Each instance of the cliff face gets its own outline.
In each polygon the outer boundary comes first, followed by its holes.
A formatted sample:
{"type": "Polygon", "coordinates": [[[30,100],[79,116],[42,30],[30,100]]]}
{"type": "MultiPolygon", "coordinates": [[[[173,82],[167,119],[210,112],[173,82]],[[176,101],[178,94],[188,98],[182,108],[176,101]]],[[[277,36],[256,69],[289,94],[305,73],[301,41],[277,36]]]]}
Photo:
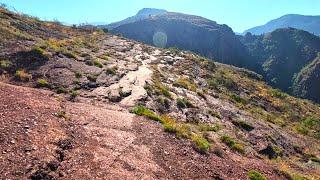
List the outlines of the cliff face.
{"type": "Polygon", "coordinates": [[[233,32],[232,29],[225,25],[220,25],[215,22],[196,16],[194,16],[176,13],[167,13],[165,14],[159,15],[143,20],[132,23],[126,24],[112,30],[114,34],[120,33],[125,37],[143,42],[152,45],[157,45],[154,39],[155,34],[160,31],[163,35],[165,40],[163,47],[175,47],[180,49],[189,50],[211,59],[214,59],[220,62],[239,66],[243,66],[248,63],[246,62],[247,58],[246,49],[240,42],[233,32]]]}
{"type": "Polygon", "coordinates": [[[311,99],[317,102],[320,102],[320,57],[317,57],[317,58],[303,68],[297,75],[294,79],[293,89],[293,93],[297,96],[304,98],[311,99]]]}
{"type": "MultiPolygon", "coordinates": [[[[243,39],[244,43],[248,49],[250,54],[253,58],[257,64],[255,70],[264,75],[267,81],[274,86],[292,94],[292,90],[295,89],[295,84],[291,83],[294,79],[295,74],[297,74],[306,66],[314,60],[320,50],[320,38],[305,31],[291,28],[284,29],[279,29],[270,33],[264,35],[258,36],[254,36],[248,33],[243,39]]],[[[317,83],[310,83],[310,87],[311,85],[317,83]]],[[[307,89],[304,90],[308,91],[307,89]]],[[[314,98],[311,99],[315,100],[314,98]]]]}

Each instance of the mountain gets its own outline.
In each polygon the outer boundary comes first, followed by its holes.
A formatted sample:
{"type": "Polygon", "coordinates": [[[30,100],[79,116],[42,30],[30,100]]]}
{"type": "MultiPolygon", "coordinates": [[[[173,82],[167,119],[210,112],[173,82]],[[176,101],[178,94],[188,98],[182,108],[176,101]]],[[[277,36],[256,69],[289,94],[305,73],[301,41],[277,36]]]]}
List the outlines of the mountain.
{"type": "MultiPolygon", "coordinates": [[[[15,13],[0,7],[0,178],[5,179],[192,179],[319,179],[320,110],[318,104],[291,96],[266,84],[260,75],[248,70],[212,61],[188,51],[158,48],[110,34],[91,27],[68,27],[55,22],[44,22],[26,15],[15,13]]],[[[313,70],[317,63],[309,62],[308,69],[313,70]]],[[[207,23],[199,22],[202,26],[207,23]]],[[[211,21],[207,26],[212,27],[211,21]]]]}
{"type": "Polygon", "coordinates": [[[298,73],[294,79],[293,90],[293,94],[299,97],[316,100],[314,101],[319,102],[320,102],[320,84],[315,82],[320,82],[320,55],[319,53],[317,58],[307,65],[298,73]]]}
{"type": "Polygon", "coordinates": [[[135,16],[130,17],[118,22],[112,23],[107,25],[103,25],[97,26],[104,29],[106,29],[111,30],[125,24],[134,23],[134,22],[149,18],[151,16],[162,14],[166,13],[167,11],[166,10],[150,8],[143,8],[145,9],[141,9],[135,16]]]}
{"type": "MultiPolygon", "coordinates": [[[[320,37],[314,35],[305,31],[292,28],[285,28],[283,29],[279,29],[269,33],[259,36],[255,36],[249,33],[243,38],[243,42],[248,49],[250,54],[256,63],[255,68],[256,71],[263,75],[270,84],[287,92],[293,93],[293,89],[297,89],[292,82],[296,74],[298,74],[301,70],[315,59],[320,51],[320,37]]],[[[309,85],[304,87],[306,92],[310,87],[310,93],[314,95],[308,96],[301,94],[296,91],[296,95],[304,97],[314,97],[319,95],[312,90],[318,86],[316,82],[320,80],[318,76],[315,76],[311,79],[315,80],[313,83],[309,81],[309,85]]],[[[318,98],[311,98],[314,100],[318,100],[318,98]]]]}
{"type": "Polygon", "coordinates": [[[243,34],[245,34],[249,32],[255,35],[259,35],[273,31],[280,28],[286,28],[290,27],[307,31],[314,34],[319,36],[320,34],[320,16],[308,16],[293,14],[288,14],[290,15],[285,15],[277,19],[271,21],[264,25],[255,27],[245,31],[243,34]]]}
{"type": "Polygon", "coordinates": [[[220,62],[241,66],[246,65],[247,56],[245,47],[243,46],[234,33],[231,28],[226,25],[220,25],[213,21],[197,16],[169,12],[167,13],[158,15],[145,19],[131,23],[127,23],[111,30],[112,33],[116,34],[120,34],[127,38],[128,38],[143,42],[148,44],[166,48],[173,47],[194,52],[211,59],[214,59],[220,62]]]}

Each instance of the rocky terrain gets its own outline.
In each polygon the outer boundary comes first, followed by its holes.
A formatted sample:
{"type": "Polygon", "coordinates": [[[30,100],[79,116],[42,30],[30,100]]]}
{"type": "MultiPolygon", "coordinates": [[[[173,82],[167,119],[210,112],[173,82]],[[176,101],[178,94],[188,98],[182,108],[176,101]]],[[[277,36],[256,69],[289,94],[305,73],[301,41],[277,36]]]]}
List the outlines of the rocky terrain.
{"type": "MultiPolygon", "coordinates": [[[[183,14],[170,12],[159,12],[154,10],[160,14],[154,14],[151,16],[144,16],[143,19],[128,21],[120,21],[116,27],[110,28],[110,32],[114,34],[120,34],[127,38],[140,41],[158,47],[175,48],[192,51],[215,61],[246,68],[261,74],[270,85],[297,97],[307,98],[316,102],[320,101],[316,98],[320,96],[317,83],[300,83],[300,88],[295,81],[296,75],[317,57],[317,53],[320,52],[320,38],[314,32],[316,29],[318,17],[301,17],[297,15],[289,15],[274,21],[270,22],[272,28],[264,34],[260,35],[255,35],[256,30],[249,31],[243,36],[236,36],[232,29],[226,25],[222,25],[210,20],[197,16],[183,14]],[[296,20],[298,25],[293,26],[307,31],[289,28],[290,23],[295,24],[296,20]],[[304,92],[295,89],[298,88],[303,89],[304,92]],[[310,28],[314,30],[308,32],[310,28]]],[[[315,82],[320,81],[319,76],[312,76],[310,73],[311,79],[315,82]]],[[[141,14],[142,10],[137,14],[141,14]]]]}
{"type": "Polygon", "coordinates": [[[211,61],[187,51],[157,48],[109,34],[98,29],[70,28],[57,23],[40,21],[35,18],[13,13],[1,7],[0,12],[0,71],[1,75],[0,92],[0,176],[4,179],[245,179],[320,179],[319,166],[320,109],[319,105],[306,100],[299,99],[272,88],[262,81],[262,76],[247,70],[211,61]]]}

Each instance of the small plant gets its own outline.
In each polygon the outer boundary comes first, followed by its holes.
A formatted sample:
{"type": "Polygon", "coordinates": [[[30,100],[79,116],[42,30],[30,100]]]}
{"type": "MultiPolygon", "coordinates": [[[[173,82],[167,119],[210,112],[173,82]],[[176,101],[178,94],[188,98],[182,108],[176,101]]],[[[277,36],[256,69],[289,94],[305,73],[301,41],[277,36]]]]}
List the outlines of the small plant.
{"type": "Polygon", "coordinates": [[[162,122],[162,119],[158,116],[152,111],[143,106],[138,106],[134,107],[131,111],[131,113],[133,113],[140,116],[144,116],[156,121],[161,122],[162,122]]]}
{"type": "Polygon", "coordinates": [[[96,60],[93,62],[94,66],[95,66],[99,68],[102,68],[104,66],[97,60],[96,60]]]}
{"type": "Polygon", "coordinates": [[[26,82],[31,80],[32,79],[32,75],[31,75],[27,73],[23,70],[17,70],[15,74],[16,79],[20,80],[18,81],[22,81],[26,82]]]}
{"type": "Polygon", "coordinates": [[[106,70],[106,74],[109,75],[116,75],[117,73],[117,67],[115,66],[116,67],[108,68],[106,70]]]}
{"type": "Polygon", "coordinates": [[[244,99],[238,95],[234,94],[230,95],[230,98],[234,101],[241,104],[247,104],[247,100],[244,99]]]}
{"type": "Polygon", "coordinates": [[[9,69],[12,65],[13,64],[9,61],[5,60],[1,60],[0,63],[0,68],[5,70],[9,69]]]}
{"type": "Polygon", "coordinates": [[[198,151],[202,153],[206,153],[210,148],[211,146],[210,144],[206,139],[199,135],[193,135],[192,134],[191,139],[195,144],[197,148],[198,151]]]}
{"type": "Polygon", "coordinates": [[[62,54],[68,58],[76,59],[77,58],[75,54],[70,51],[64,50],[66,51],[62,51],[62,54]]]}
{"type": "Polygon", "coordinates": [[[177,100],[177,107],[181,109],[187,108],[191,108],[195,107],[191,102],[184,98],[183,99],[179,98],[177,98],[176,102],[177,100]]]}
{"type": "Polygon", "coordinates": [[[242,120],[238,121],[232,121],[232,122],[234,125],[247,131],[251,131],[255,128],[253,126],[242,120]]]}
{"type": "Polygon", "coordinates": [[[199,130],[203,132],[208,131],[212,131],[217,132],[222,128],[218,125],[204,124],[199,124],[198,126],[199,130]]]}
{"type": "Polygon", "coordinates": [[[265,176],[264,176],[259,172],[255,170],[251,170],[248,172],[248,176],[250,180],[266,180],[265,176]]]}
{"type": "Polygon", "coordinates": [[[231,148],[231,149],[241,153],[244,153],[244,148],[241,144],[237,143],[234,139],[226,135],[221,137],[221,141],[231,148]]]}
{"type": "Polygon", "coordinates": [[[69,91],[65,88],[63,87],[58,87],[56,91],[57,91],[58,94],[65,94],[69,91]]]}
{"type": "Polygon", "coordinates": [[[75,72],[75,76],[76,78],[80,78],[84,75],[80,72],[75,72]]]}
{"type": "Polygon", "coordinates": [[[40,87],[48,87],[49,85],[50,84],[46,81],[48,80],[42,79],[38,79],[37,82],[37,86],[40,87]]]}
{"type": "Polygon", "coordinates": [[[59,118],[64,118],[66,120],[70,120],[70,117],[67,116],[65,111],[60,111],[56,113],[56,116],[59,118]]]}
{"type": "Polygon", "coordinates": [[[276,97],[281,99],[285,99],[288,95],[287,94],[282,92],[281,90],[277,89],[270,89],[269,94],[270,92],[271,96],[276,97]]]}
{"type": "Polygon", "coordinates": [[[87,79],[92,82],[96,82],[96,81],[98,77],[98,76],[93,74],[89,74],[88,76],[87,74],[87,79]]]}
{"type": "Polygon", "coordinates": [[[71,98],[74,99],[79,95],[79,92],[74,90],[72,90],[70,94],[71,98]]]}
{"type": "Polygon", "coordinates": [[[187,78],[180,78],[174,82],[173,85],[177,87],[179,87],[190,90],[195,92],[197,88],[197,86],[189,81],[187,78]]]}

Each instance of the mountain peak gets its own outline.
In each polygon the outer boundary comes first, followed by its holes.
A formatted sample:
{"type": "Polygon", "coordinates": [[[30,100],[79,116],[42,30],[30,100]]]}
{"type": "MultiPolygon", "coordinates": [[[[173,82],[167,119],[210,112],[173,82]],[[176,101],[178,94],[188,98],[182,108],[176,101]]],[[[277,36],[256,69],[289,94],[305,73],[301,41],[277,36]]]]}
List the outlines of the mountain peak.
{"type": "Polygon", "coordinates": [[[144,8],[140,10],[137,14],[137,16],[143,16],[156,15],[166,13],[167,11],[162,9],[150,8],[144,8]]]}

